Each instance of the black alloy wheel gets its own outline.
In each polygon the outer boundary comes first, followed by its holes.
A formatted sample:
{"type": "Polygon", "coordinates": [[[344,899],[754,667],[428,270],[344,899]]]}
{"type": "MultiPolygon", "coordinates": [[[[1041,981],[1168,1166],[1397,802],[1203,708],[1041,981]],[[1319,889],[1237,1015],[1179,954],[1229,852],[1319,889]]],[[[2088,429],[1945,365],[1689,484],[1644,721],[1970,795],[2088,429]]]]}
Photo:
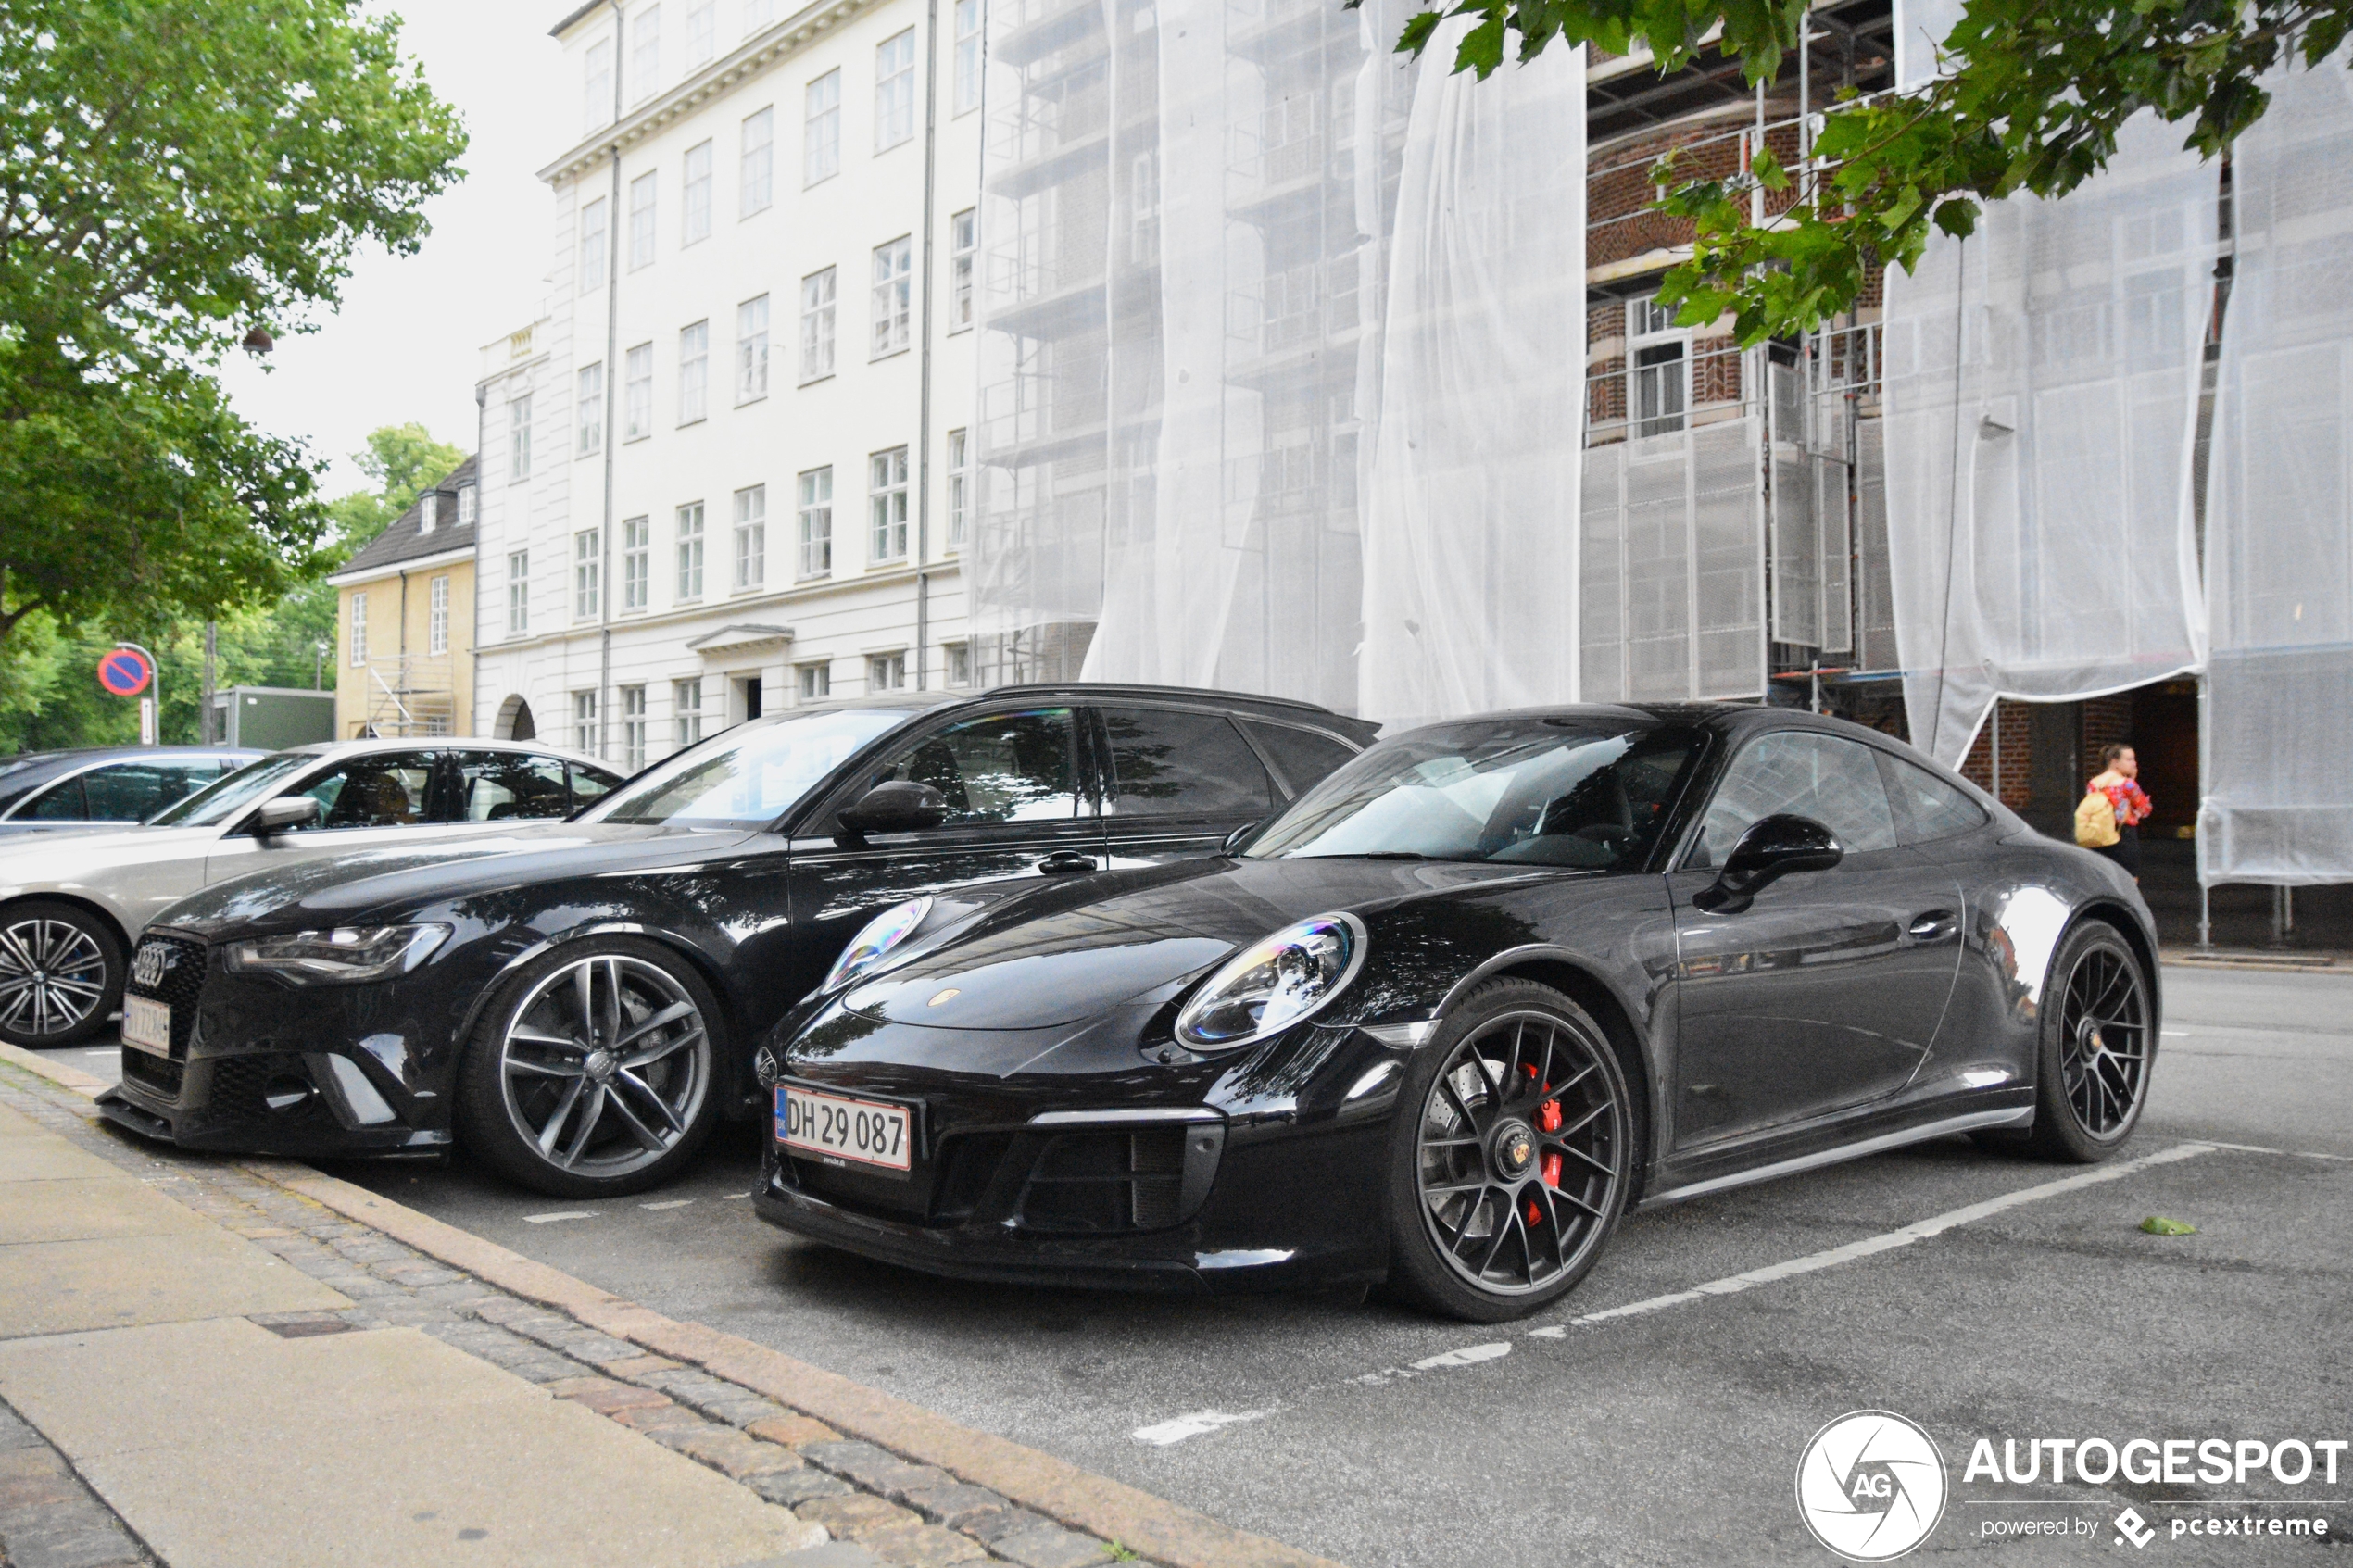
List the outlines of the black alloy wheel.
{"type": "Polygon", "coordinates": [[[1633,1111],[1617,1059],[1598,1024],[1569,997],[1533,982],[1506,981],[1481,987],[1455,1008],[1417,1057],[1402,1098],[1391,1203],[1392,1287],[1427,1308],[1468,1321],[1498,1322],[1524,1316],[1563,1295],[1592,1266],[1623,1209],[1631,1171],[1633,1111]]]}
{"type": "Polygon", "coordinates": [[[716,1122],[720,1098],[715,999],[691,966],[656,944],[629,936],[569,943],[527,966],[505,985],[474,1034],[460,1072],[458,1110],[460,1135],[471,1149],[520,1185],[555,1197],[584,1198],[628,1194],[660,1184],[693,1157],[716,1122]]]}
{"type": "Polygon", "coordinates": [[[2145,1105],[2158,1042],[2153,1001],[2139,957],[2113,928],[2101,922],[2082,923],[2062,942],[2047,971],[2042,1001],[2036,1116],[2028,1146],[2045,1158],[2087,1163],[2107,1160],[2128,1139],[2145,1105]]]}
{"type": "Polygon", "coordinates": [[[0,912],[0,1038],[21,1047],[54,1047],[77,1044],[101,1032],[119,1009],[125,977],[125,958],[120,942],[107,922],[81,908],[61,902],[42,900],[19,902],[0,912]]]}

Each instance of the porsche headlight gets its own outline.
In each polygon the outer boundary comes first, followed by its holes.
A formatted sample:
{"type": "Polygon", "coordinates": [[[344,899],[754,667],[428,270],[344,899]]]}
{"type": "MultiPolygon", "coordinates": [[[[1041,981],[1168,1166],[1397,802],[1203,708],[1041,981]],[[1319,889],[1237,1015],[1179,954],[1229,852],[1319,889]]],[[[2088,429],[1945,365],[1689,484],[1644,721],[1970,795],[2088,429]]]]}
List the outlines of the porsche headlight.
{"type": "Polygon", "coordinates": [[[365,983],[409,972],[426,960],[449,935],[452,928],[444,923],[371,927],[340,927],[325,931],[308,931],[232,943],[226,950],[226,965],[233,972],[274,974],[299,983],[365,983]]]}
{"type": "Polygon", "coordinates": [[[928,895],[895,906],[871,920],[844,949],[826,976],[821,989],[829,992],[875,970],[882,960],[920,925],[932,908],[933,900],[928,895]]]}
{"type": "Polygon", "coordinates": [[[1228,1050],[1269,1038],[1324,1007],[1352,981],[1363,961],[1367,938],[1362,922],[1353,914],[1335,912],[1307,919],[1270,935],[1237,955],[1210,978],[1180,1013],[1174,1029],[1180,1042],[1196,1050],[1228,1050]]]}

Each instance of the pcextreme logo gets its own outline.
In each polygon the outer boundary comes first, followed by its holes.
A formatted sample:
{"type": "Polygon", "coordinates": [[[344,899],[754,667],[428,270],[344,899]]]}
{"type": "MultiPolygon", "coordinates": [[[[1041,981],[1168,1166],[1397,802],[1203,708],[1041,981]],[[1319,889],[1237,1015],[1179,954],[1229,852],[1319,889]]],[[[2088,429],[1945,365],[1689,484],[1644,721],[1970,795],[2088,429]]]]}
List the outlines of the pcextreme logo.
{"type": "Polygon", "coordinates": [[[1803,1451],[1796,1474],[1796,1498],[1802,1517],[1816,1538],[1835,1555],[1857,1562],[1883,1562],[1907,1554],[1934,1530],[1944,1510],[1947,1476],[1940,1450],[1922,1427],[1894,1412],[1868,1409],[1838,1417],[1818,1431],[1803,1451]]]}

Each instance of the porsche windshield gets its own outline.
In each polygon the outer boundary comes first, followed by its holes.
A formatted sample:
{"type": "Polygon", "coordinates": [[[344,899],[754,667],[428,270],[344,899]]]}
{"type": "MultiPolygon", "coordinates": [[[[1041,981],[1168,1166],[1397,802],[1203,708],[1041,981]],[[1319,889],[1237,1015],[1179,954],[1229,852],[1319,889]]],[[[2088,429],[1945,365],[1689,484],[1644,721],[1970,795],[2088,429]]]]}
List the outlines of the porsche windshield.
{"type": "Polygon", "coordinates": [[[1647,861],[1684,775],[1702,746],[1703,733],[1684,727],[1651,728],[1532,718],[1437,726],[1372,746],[1310,791],[1243,851],[1248,859],[1347,857],[1527,864],[1586,870],[1632,869],[1647,861]]]}
{"type": "Polygon", "coordinates": [[[781,816],[849,756],[873,740],[918,716],[918,709],[898,709],[878,710],[834,710],[769,724],[748,724],[730,731],[631,782],[582,820],[614,823],[717,826],[765,825],[781,816]]]}

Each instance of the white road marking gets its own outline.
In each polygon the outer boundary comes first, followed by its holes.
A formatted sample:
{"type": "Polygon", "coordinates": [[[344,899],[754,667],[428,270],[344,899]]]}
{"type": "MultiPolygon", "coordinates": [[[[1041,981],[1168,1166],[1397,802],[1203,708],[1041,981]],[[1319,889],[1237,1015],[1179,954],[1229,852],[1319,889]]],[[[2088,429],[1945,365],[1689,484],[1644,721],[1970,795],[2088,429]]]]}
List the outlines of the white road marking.
{"type": "Polygon", "coordinates": [[[522,1216],[525,1223],[539,1223],[587,1219],[597,1217],[592,1211],[579,1210],[568,1210],[522,1216]]]}
{"type": "Polygon", "coordinates": [[[2257,1153],[2289,1158],[2304,1158],[2340,1161],[2353,1160],[2353,1155],[2314,1151],[2293,1151],[2266,1147],[2215,1141],[2211,1147],[2233,1151],[2257,1153]]]}
{"type": "Polygon", "coordinates": [[[644,1203],[638,1206],[646,1210],[663,1210],[678,1209],[687,1206],[694,1202],[693,1198],[676,1199],[644,1203]]]}
{"type": "Polygon", "coordinates": [[[1425,1371],[1476,1364],[1507,1356],[1513,1348],[1509,1342],[1492,1342],[1468,1347],[1423,1359],[1413,1363],[1415,1369],[1425,1371]]]}
{"type": "Polygon", "coordinates": [[[1232,1424],[1258,1420],[1274,1412],[1271,1409],[1231,1413],[1212,1410],[1185,1415],[1136,1430],[1132,1435],[1135,1440],[1155,1446],[1170,1446],[1196,1436],[1232,1424]]]}
{"type": "Polygon", "coordinates": [[[2169,1037],[2187,1037],[2190,1032],[2185,1030],[2160,1030],[2161,1035],[2169,1037]]]}

